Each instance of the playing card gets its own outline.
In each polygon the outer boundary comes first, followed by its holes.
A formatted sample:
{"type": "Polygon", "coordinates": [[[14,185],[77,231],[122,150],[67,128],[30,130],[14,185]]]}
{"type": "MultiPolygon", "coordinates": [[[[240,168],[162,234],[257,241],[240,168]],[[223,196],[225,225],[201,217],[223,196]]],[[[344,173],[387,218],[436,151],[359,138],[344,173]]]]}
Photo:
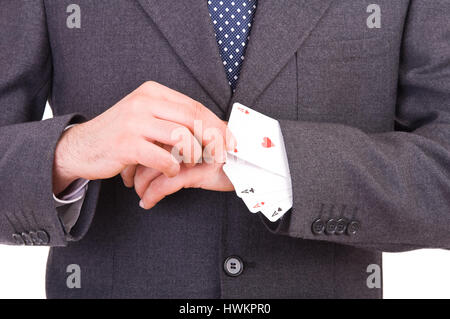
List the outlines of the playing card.
{"type": "Polygon", "coordinates": [[[252,195],[256,196],[278,192],[285,191],[291,192],[292,186],[290,177],[286,178],[262,169],[252,164],[238,158],[232,155],[228,155],[226,163],[223,168],[228,177],[234,186],[237,196],[241,198],[246,195],[252,195]]]}
{"type": "Polygon", "coordinates": [[[236,149],[228,153],[226,164],[222,168],[234,186],[237,194],[244,202],[252,213],[260,212],[273,222],[282,217],[292,206],[293,199],[292,194],[292,186],[284,143],[280,126],[277,121],[235,102],[229,119],[228,126],[237,141],[236,149]]]}
{"type": "Polygon", "coordinates": [[[280,126],[278,121],[251,109],[239,103],[234,103],[228,124],[229,129],[237,140],[237,147],[229,153],[250,163],[276,174],[286,177],[290,176],[284,143],[280,126]]]}
{"type": "Polygon", "coordinates": [[[276,204],[270,207],[266,207],[261,209],[261,213],[272,222],[276,221],[284,215],[288,210],[292,208],[293,202],[292,196],[290,197],[280,201],[276,204]]]}
{"type": "Polygon", "coordinates": [[[292,190],[291,179],[272,173],[238,158],[228,154],[226,163],[223,167],[224,171],[234,186],[238,196],[242,198],[249,210],[253,213],[260,211],[271,221],[277,221],[287,211],[292,207],[292,190]]]}
{"type": "Polygon", "coordinates": [[[285,189],[285,190],[268,193],[261,194],[257,195],[242,195],[242,199],[250,211],[253,213],[260,211],[265,208],[269,208],[286,199],[291,198],[289,190],[285,189]]]}

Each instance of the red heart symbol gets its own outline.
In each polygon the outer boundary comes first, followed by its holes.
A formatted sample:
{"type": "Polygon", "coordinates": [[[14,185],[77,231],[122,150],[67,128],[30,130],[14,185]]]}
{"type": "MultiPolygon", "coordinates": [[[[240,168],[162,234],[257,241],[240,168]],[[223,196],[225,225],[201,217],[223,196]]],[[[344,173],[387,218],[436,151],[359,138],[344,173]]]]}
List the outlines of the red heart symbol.
{"type": "Polygon", "coordinates": [[[270,138],[266,137],[264,137],[263,140],[262,146],[265,148],[270,148],[275,146],[271,140],[270,138]]]}

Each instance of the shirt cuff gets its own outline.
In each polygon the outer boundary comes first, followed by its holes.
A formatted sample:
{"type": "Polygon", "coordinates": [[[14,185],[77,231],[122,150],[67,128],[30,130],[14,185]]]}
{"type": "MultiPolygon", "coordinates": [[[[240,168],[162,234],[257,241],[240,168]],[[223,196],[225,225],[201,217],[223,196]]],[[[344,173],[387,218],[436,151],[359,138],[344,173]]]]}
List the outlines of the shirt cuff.
{"type": "Polygon", "coordinates": [[[83,179],[78,179],[68,186],[62,193],[57,196],[53,193],[53,197],[56,203],[58,204],[57,207],[64,205],[72,204],[84,198],[88,186],[89,180],[83,179]]]}

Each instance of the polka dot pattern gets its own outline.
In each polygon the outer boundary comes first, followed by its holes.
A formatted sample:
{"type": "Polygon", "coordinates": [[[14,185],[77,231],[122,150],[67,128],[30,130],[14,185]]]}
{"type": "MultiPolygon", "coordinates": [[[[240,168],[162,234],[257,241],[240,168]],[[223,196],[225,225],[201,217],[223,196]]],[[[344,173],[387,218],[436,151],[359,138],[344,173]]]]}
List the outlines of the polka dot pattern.
{"type": "Polygon", "coordinates": [[[239,77],[241,66],[245,58],[245,52],[257,5],[257,0],[208,0],[208,5],[215,32],[216,39],[218,44],[223,63],[229,83],[233,91],[235,90],[239,77]]]}

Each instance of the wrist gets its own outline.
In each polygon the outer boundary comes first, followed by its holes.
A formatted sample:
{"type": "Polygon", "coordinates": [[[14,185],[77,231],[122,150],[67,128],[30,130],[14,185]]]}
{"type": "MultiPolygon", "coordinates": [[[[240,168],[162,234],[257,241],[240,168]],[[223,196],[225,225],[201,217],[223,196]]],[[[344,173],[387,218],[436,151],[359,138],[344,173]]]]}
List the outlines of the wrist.
{"type": "Polygon", "coordinates": [[[76,127],[70,127],[64,131],[60,139],[57,144],[55,151],[53,167],[53,193],[57,195],[63,191],[72,183],[81,177],[75,171],[76,167],[74,159],[74,154],[78,152],[73,148],[76,147],[76,143],[73,143],[73,134],[76,127]]]}

